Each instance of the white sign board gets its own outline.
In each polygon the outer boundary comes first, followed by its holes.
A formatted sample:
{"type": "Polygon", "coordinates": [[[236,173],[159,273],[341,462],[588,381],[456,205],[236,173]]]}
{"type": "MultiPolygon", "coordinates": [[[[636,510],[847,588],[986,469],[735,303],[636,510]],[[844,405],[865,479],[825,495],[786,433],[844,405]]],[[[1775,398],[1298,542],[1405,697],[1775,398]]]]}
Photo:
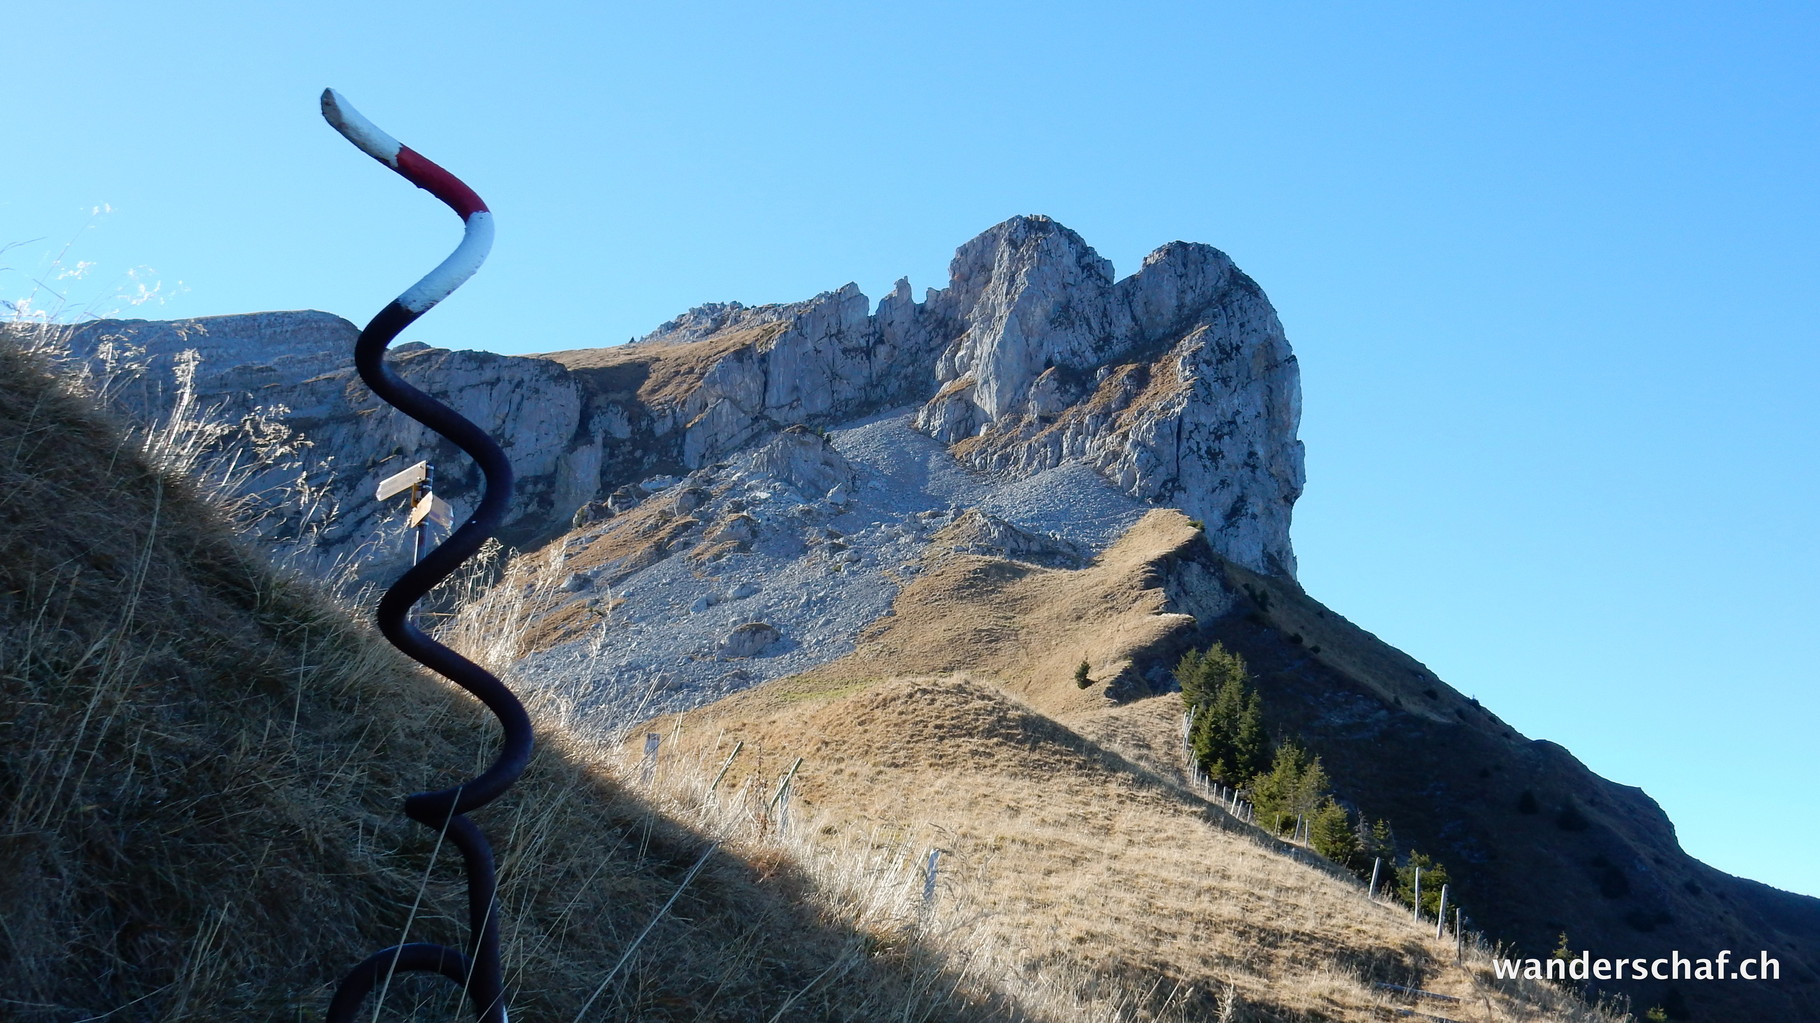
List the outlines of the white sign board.
{"type": "Polygon", "coordinates": [[[421,461],[399,473],[385,479],[378,484],[376,496],[378,500],[385,500],[404,492],[428,479],[428,461],[421,461]]]}
{"type": "Polygon", "coordinates": [[[452,525],[453,518],[451,506],[433,493],[427,495],[414,505],[407,522],[407,527],[415,527],[426,520],[445,529],[452,525]]]}

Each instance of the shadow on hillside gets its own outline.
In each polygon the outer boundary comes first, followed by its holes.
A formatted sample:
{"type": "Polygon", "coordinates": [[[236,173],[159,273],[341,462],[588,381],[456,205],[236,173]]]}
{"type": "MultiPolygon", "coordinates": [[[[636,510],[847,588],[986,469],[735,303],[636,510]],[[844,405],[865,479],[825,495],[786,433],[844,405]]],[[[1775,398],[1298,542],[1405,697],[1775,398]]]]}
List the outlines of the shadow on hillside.
{"type": "MultiPolygon", "coordinates": [[[[492,746],[474,703],[423,677],[306,587],[282,580],[237,541],[212,508],[147,464],[119,428],[63,389],[36,360],[0,344],[0,696],[10,709],[0,747],[0,1019],[23,1021],[318,1018],[339,973],[399,937],[459,943],[465,893],[448,849],[425,880],[435,837],[397,812],[402,795],[472,775],[492,746]]],[[[508,798],[475,814],[498,847],[507,967],[515,1014],[546,1020],[628,1018],[651,1020],[1016,1019],[1013,1008],[970,999],[964,979],[911,938],[866,933],[825,912],[788,863],[749,863],[718,851],[678,895],[709,839],[549,744],[508,798]]],[[[401,982],[392,1006],[448,1019],[447,987],[401,982]]]]}

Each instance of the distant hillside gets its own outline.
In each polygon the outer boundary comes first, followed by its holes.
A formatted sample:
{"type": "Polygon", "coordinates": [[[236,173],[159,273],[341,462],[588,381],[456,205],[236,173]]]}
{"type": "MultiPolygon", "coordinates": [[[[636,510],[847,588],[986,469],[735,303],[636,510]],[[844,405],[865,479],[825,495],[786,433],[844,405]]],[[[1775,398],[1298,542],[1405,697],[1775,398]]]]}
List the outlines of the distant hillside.
{"type": "MultiPolygon", "coordinates": [[[[1299,736],[1323,757],[1338,796],[1360,812],[1391,822],[1401,849],[1415,847],[1447,864],[1457,898],[1478,927],[1529,955],[1548,956],[1564,931],[1575,949],[1611,957],[1710,956],[1725,948],[1740,956],[1766,949],[1781,962],[1779,982],[1607,984],[1641,1008],[1670,1005],[1681,1019],[1716,1020],[1819,1020],[1820,902],[1718,872],[1680,851],[1671,823],[1643,792],[1600,779],[1556,744],[1527,740],[1412,660],[1313,601],[1290,580],[1256,575],[1215,555],[1198,528],[1174,511],[1154,511],[1090,566],[1072,569],[978,552],[963,528],[940,535],[919,573],[846,658],[700,711],[730,736],[762,736],[767,749],[797,752],[833,774],[815,793],[842,811],[915,816],[951,792],[948,826],[973,849],[997,848],[995,835],[1036,820],[1056,829],[1072,814],[1120,855],[1097,845],[1088,860],[1132,856],[1093,890],[1055,897],[1056,904],[1133,897],[1122,874],[1198,862],[1213,870],[1232,853],[1180,835],[1166,838],[1132,822],[1126,801],[1049,770],[1037,747],[1057,741],[1123,767],[1114,773],[1182,781],[1181,697],[1170,689],[1169,670],[1185,649],[1218,640],[1249,660],[1272,732],[1299,736]],[[958,699],[997,706],[1003,742],[957,759],[944,752],[976,740],[981,726],[952,727],[948,704],[958,699]],[[964,697],[929,683],[914,697],[880,680],[965,672],[964,697]],[[1084,691],[1071,678],[1083,659],[1097,685],[1084,691]],[[978,819],[963,809],[975,804],[994,808],[978,819]]],[[[1154,935],[1174,908],[1146,902],[1108,911],[1112,919],[1154,935]]],[[[1175,953],[1150,964],[1168,984],[1196,976],[1194,953],[1175,953]]],[[[1221,954],[1203,919],[1186,913],[1173,926],[1205,937],[1207,957],[1221,954]]],[[[1083,839],[1045,831],[1070,848],[1083,839]]]]}

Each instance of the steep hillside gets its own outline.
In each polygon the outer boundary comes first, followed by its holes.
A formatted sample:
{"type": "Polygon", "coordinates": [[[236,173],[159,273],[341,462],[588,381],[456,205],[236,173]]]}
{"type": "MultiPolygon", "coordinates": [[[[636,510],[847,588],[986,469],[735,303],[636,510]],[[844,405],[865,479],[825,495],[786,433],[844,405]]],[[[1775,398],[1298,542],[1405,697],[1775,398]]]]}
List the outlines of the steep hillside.
{"type": "MultiPolygon", "coordinates": [[[[1129,801],[1057,770],[1043,757],[1022,762],[1040,736],[1087,751],[1129,778],[1181,779],[1180,696],[1169,692],[1168,671],[1185,648],[1218,640],[1249,659],[1271,730],[1301,736],[1324,758],[1338,795],[1356,809],[1391,822],[1402,848],[1417,847],[1449,866],[1455,894],[1477,926],[1533,955],[1549,955],[1564,930],[1575,948],[1623,958],[1766,949],[1781,961],[1781,981],[1611,985],[1643,1006],[1667,1005],[1701,1020],[1820,1018],[1812,950],[1820,946],[1820,903],[1716,872],[1680,851],[1670,824],[1647,795],[1594,776],[1557,745],[1526,740],[1413,661],[1319,605],[1288,580],[1249,573],[1214,554],[1199,530],[1177,512],[1154,511],[1091,565],[1073,570],[967,552],[961,529],[943,532],[921,571],[850,655],[795,679],[782,680],[704,711],[728,736],[758,736],[767,749],[809,756],[817,797],[847,812],[929,813],[983,851],[1001,830],[1076,817],[1101,837],[1131,835],[1132,873],[1178,858],[1213,870],[1235,853],[1184,834],[1125,830],[1129,801]],[[1002,707],[994,723],[942,710],[955,700],[1002,707]],[[1098,685],[1082,691],[1071,676],[1083,658],[1098,685]],[[937,678],[957,671],[968,679],[883,684],[888,678],[937,678]],[[983,821],[956,807],[991,807],[983,821]],[[920,704],[936,723],[917,720],[920,704]]],[[[1138,898],[1120,884],[1050,892],[1047,913],[1091,899],[1089,916],[1161,926],[1154,903],[1113,908],[1107,899],[1138,898]]],[[[1044,861],[1039,877],[1078,870],[1078,839],[1055,836],[1022,844],[1017,855],[1044,861]]],[[[1235,968],[1218,960],[1219,939],[1186,916],[1182,925],[1205,941],[1208,970],[1235,968]]],[[[1186,976],[1163,966],[1194,960],[1185,952],[1162,957],[1155,968],[1172,982],[1186,976]]],[[[1283,938],[1283,949],[1319,947],[1318,939],[1283,938]]],[[[1001,882],[1011,890],[1033,882],[1021,871],[1001,882]]]]}
{"type": "Polygon", "coordinates": [[[1438,856],[1454,870],[1482,925],[1535,954],[1545,954],[1565,931],[1573,947],[1615,957],[1706,956],[1728,948],[1747,955],[1766,950],[1781,963],[1781,980],[1770,983],[1650,983],[1629,985],[1639,1004],[1685,1005],[1690,1019],[1820,1019],[1820,901],[1717,871],[1681,851],[1672,822],[1645,792],[1600,778],[1555,742],[1525,739],[1483,706],[1443,683],[1414,659],[1357,628],[1285,580],[1263,577],[1227,563],[1227,580],[1248,598],[1241,609],[1212,624],[1209,632],[1246,656],[1258,672],[1275,721],[1310,738],[1357,803],[1397,822],[1400,837],[1438,856]]]}
{"type": "MultiPolygon", "coordinates": [[[[792,789],[817,816],[861,836],[915,831],[937,850],[935,902],[985,922],[989,937],[1019,974],[1064,976],[1084,1000],[1116,984],[1149,992],[1148,1011],[1196,1019],[1372,1021],[1401,1001],[1379,983],[1414,987],[1459,999],[1472,1020],[1578,1019],[1558,994],[1539,1006],[1499,989],[1481,967],[1456,968],[1452,940],[1435,941],[1432,923],[1418,928],[1404,910],[1367,901],[1357,883],[1292,860],[1284,848],[1254,836],[1220,810],[984,682],[948,676],[810,685],[777,683],[683,717],[681,733],[746,743],[737,765],[769,780],[801,758],[792,789]]],[[[1462,1010],[1436,999],[1424,1004],[1435,1014],[1458,1019],[1462,1010]]]]}
{"type": "MultiPolygon", "coordinates": [[[[141,460],[139,449],[12,345],[0,343],[0,697],[8,709],[0,729],[0,1018],[19,1021],[317,1019],[339,972],[404,934],[454,942],[463,897],[447,853],[423,885],[434,838],[400,816],[399,797],[465,774],[490,741],[472,702],[423,677],[306,588],[273,575],[188,488],[141,460]]],[[[586,1003],[607,1018],[662,1020],[1001,1019],[1008,1011],[898,930],[866,929],[819,894],[787,852],[725,830],[742,803],[717,816],[698,803],[656,805],[546,727],[531,772],[504,801],[478,815],[501,849],[507,966],[515,1019],[573,1019],[586,1003]],[[891,955],[880,954],[879,934],[894,935],[891,955]]],[[[447,984],[399,984],[387,1018],[452,1019],[447,984]]]]}

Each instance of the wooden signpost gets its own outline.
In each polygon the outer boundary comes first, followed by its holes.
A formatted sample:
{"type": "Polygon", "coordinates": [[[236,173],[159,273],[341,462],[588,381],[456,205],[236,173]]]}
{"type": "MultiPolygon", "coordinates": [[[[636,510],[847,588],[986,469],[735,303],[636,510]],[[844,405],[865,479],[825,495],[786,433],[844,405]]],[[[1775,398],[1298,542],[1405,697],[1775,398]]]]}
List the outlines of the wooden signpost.
{"type": "Polygon", "coordinates": [[[384,501],[408,492],[410,500],[410,512],[407,519],[407,528],[414,530],[413,545],[413,565],[421,560],[426,524],[433,524],[445,530],[453,527],[453,508],[433,492],[434,468],[426,461],[420,461],[379,482],[376,491],[376,499],[384,501]]]}

